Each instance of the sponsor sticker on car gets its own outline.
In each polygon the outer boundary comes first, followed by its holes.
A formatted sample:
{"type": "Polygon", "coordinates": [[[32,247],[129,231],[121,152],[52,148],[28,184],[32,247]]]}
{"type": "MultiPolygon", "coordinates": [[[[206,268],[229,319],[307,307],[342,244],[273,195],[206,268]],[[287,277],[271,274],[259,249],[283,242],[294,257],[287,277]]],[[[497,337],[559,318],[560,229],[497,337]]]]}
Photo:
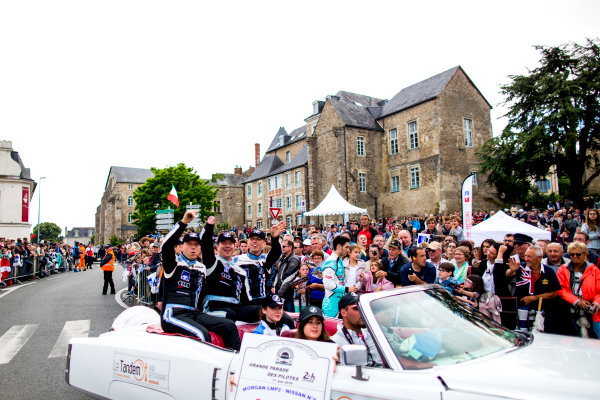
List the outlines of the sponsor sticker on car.
{"type": "Polygon", "coordinates": [[[141,357],[119,353],[115,353],[113,359],[113,375],[116,379],[149,387],[154,388],[168,389],[169,383],[170,361],[152,359],[145,357],[141,357]]]}

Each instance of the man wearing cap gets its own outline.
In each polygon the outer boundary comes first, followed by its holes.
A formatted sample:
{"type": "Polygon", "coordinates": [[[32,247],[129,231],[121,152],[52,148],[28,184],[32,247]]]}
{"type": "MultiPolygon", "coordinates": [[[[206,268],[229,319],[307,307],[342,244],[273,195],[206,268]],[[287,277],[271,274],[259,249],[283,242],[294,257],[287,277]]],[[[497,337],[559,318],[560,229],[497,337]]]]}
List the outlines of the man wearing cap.
{"type": "Polygon", "coordinates": [[[345,236],[341,235],[334,238],[333,245],[334,249],[331,255],[324,264],[322,269],[323,283],[325,290],[325,296],[323,300],[323,313],[330,317],[335,317],[338,312],[338,302],[346,291],[344,276],[344,267],[342,259],[348,255],[350,239],[345,236]]]}
{"type": "Polygon", "coordinates": [[[305,258],[311,257],[310,256],[312,252],[312,242],[310,238],[306,238],[308,239],[304,239],[303,244],[303,254],[305,258]]]}
{"type": "MultiPolygon", "coordinates": [[[[271,249],[267,255],[262,253],[265,246],[266,234],[259,229],[255,229],[250,232],[248,239],[249,248],[247,253],[234,258],[236,266],[240,267],[246,271],[248,282],[250,288],[251,304],[258,306],[262,305],[263,300],[267,295],[267,281],[270,275],[275,262],[279,259],[282,249],[278,239],[279,233],[271,241],[272,245],[271,249]]],[[[282,232],[281,226],[286,223],[282,221],[272,228],[272,232],[282,232]]]]}
{"type": "MultiPolygon", "coordinates": [[[[218,236],[217,243],[218,256],[213,251],[212,235],[216,218],[212,216],[208,218],[201,236],[201,243],[204,260],[207,267],[207,291],[203,304],[203,310],[213,315],[230,319],[236,321],[255,322],[259,320],[259,306],[251,304],[252,298],[250,287],[246,270],[237,265],[233,258],[233,253],[235,246],[235,236],[230,232],[223,232],[218,236]]],[[[277,241],[278,237],[285,228],[287,224],[283,221],[270,229],[273,242],[277,241]]]]}
{"type": "MultiPolygon", "coordinates": [[[[167,234],[161,248],[164,269],[163,282],[164,280],[161,316],[161,325],[163,330],[168,333],[175,333],[197,337],[207,342],[211,341],[209,330],[221,335],[227,347],[239,350],[241,342],[234,322],[223,318],[215,317],[199,311],[201,304],[202,298],[206,296],[206,268],[200,261],[201,240],[197,233],[191,232],[184,236],[181,254],[176,257],[175,248],[178,244],[178,239],[192,220],[197,216],[199,210],[188,210],[181,221],[167,234]]],[[[211,243],[210,249],[213,254],[211,243]]]]}
{"type": "Polygon", "coordinates": [[[525,253],[531,244],[533,238],[527,235],[519,233],[514,233],[514,248],[516,253],[517,259],[523,267],[525,264],[525,253]]]}
{"type": "Polygon", "coordinates": [[[379,271],[375,274],[377,278],[384,277],[395,285],[401,285],[401,281],[400,270],[401,266],[409,262],[409,260],[402,253],[402,246],[401,242],[397,239],[393,239],[388,245],[388,271],[379,271]]]}
{"type": "Polygon", "coordinates": [[[338,304],[339,314],[343,321],[341,324],[338,324],[337,331],[331,338],[337,345],[341,346],[349,344],[362,344],[366,346],[367,352],[368,366],[382,366],[382,361],[375,344],[366,328],[364,320],[358,309],[358,297],[356,293],[351,292],[343,295],[338,304]]]}
{"type": "Polygon", "coordinates": [[[449,261],[442,257],[442,247],[440,243],[436,241],[433,241],[428,244],[427,251],[429,257],[427,260],[427,262],[432,264],[436,269],[436,273],[437,272],[439,265],[443,262],[449,261]]]}
{"type": "Polygon", "coordinates": [[[115,294],[115,289],[112,274],[114,270],[115,255],[114,254],[111,247],[108,245],[104,247],[106,247],[106,253],[100,262],[101,269],[103,270],[104,280],[102,295],[107,295],[108,287],[110,284],[111,294],[115,294]]]}
{"type": "Polygon", "coordinates": [[[158,268],[159,264],[162,262],[160,254],[160,244],[156,241],[150,245],[151,252],[151,257],[148,263],[148,267],[146,268],[150,273],[155,272],[158,268]]]}

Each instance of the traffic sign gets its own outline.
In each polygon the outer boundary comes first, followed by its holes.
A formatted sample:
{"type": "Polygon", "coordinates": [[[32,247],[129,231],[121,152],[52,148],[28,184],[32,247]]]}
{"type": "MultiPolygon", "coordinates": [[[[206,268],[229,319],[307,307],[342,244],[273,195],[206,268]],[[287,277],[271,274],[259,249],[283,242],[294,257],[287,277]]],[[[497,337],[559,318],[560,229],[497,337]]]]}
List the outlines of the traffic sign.
{"type": "Polygon", "coordinates": [[[170,209],[167,209],[163,210],[156,210],[155,213],[158,214],[173,214],[174,212],[174,210],[170,209]]]}
{"type": "Polygon", "coordinates": [[[279,215],[281,212],[281,208],[271,207],[269,207],[269,210],[274,220],[276,220],[279,215]]]}
{"type": "MultiPolygon", "coordinates": [[[[200,221],[198,217],[195,217],[188,225],[188,227],[194,228],[199,227],[200,221]]],[[[195,205],[190,203],[189,205],[186,205],[186,210],[200,210],[200,205],[195,205]]]]}
{"type": "Polygon", "coordinates": [[[163,220],[174,219],[174,214],[157,214],[156,216],[156,220],[163,220]]]}
{"type": "Polygon", "coordinates": [[[173,224],[164,224],[166,225],[160,224],[162,225],[157,225],[156,228],[158,230],[171,230],[173,226],[173,224]]]}

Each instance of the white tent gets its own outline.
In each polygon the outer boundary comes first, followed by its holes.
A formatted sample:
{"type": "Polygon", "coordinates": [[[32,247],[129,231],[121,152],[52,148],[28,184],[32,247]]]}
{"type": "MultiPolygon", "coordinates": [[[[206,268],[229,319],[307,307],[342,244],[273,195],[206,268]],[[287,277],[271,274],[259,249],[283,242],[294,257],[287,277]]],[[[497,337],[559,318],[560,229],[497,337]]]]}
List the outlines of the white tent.
{"type": "Polygon", "coordinates": [[[344,215],[346,220],[348,214],[358,214],[367,213],[366,209],[357,207],[351,204],[343,198],[332,184],[329,193],[317,207],[310,211],[305,213],[306,216],[316,216],[339,215],[344,215]]]}
{"type": "Polygon", "coordinates": [[[502,242],[506,233],[521,233],[530,236],[535,240],[545,239],[550,241],[551,237],[551,232],[536,227],[518,220],[499,210],[495,215],[473,227],[471,233],[471,238],[474,242],[475,246],[479,246],[483,240],[490,238],[502,242]]]}

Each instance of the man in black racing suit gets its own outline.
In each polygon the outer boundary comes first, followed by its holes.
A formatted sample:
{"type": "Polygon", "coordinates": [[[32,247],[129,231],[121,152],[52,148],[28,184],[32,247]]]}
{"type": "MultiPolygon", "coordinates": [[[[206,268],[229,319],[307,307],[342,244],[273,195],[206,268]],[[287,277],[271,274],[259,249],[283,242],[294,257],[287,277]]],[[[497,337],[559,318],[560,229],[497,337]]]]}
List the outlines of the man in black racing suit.
{"type": "Polygon", "coordinates": [[[200,261],[200,237],[195,233],[189,233],[184,236],[182,250],[177,257],[175,251],[179,238],[189,223],[196,217],[198,210],[191,210],[186,212],[183,218],[167,235],[161,247],[163,258],[164,273],[163,278],[164,282],[161,315],[161,325],[163,330],[168,333],[176,333],[191,336],[195,336],[207,342],[211,341],[209,330],[221,335],[226,346],[239,351],[241,344],[240,338],[235,323],[229,320],[209,315],[198,310],[206,290],[206,268],[200,261]]]}
{"type": "MultiPolygon", "coordinates": [[[[218,256],[214,255],[212,239],[215,221],[214,217],[209,217],[201,235],[201,244],[204,262],[207,269],[206,274],[207,278],[206,291],[203,302],[203,311],[212,315],[224,317],[236,321],[255,322],[259,320],[258,312],[261,306],[252,304],[252,299],[251,289],[248,277],[248,271],[237,264],[233,257],[233,253],[235,246],[235,236],[230,232],[224,232],[219,235],[217,242],[218,256]]],[[[277,241],[280,234],[285,228],[286,223],[282,222],[274,226],[271,230],[272,240],[277,241]]],[[[257,274],[256,279],[256,294],[260,293],[261,282],[257,274]]],[[[279,242],[275,246],[279,247],[279,242]]]]}

